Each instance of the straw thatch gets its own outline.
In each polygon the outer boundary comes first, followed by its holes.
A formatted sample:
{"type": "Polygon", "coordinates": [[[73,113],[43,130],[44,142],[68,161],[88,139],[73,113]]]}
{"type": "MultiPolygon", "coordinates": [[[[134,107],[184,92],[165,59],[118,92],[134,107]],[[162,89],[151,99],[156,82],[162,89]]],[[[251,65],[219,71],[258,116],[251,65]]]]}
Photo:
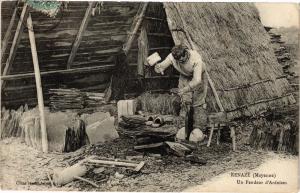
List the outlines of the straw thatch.
{"type": "MultiPolygon", "coordinates": [[[[223,106],[228,113],[229,118],[239,117],[243,115],[251,116],[265,110],[295,102],[294,98],[290,93],[290,88],[281,68],[277,61],[271,46],[269,37],[260,20],[258,12],[254,5],[249,3],[164,3],[169,27],[176,44],[183,43],[191,47],[184,32],[188,33],[208,67],[208,71],[214,83],[223,106]],[[185,24],[188,29],[185,29],[185,24]]],[[[214,99],[210,96],[207,103],[212,103],[214,99]]]]}
{"type": "Polygon", "coordinates": [[[165,114],[179,115],[180,107],[180,99],[178,96],[170,94],[155,94],[147,93],[147,92],[138,97],[138,102],[142,111],[153,113],[156,114],[160,114],[167,115],[165,114]]]}

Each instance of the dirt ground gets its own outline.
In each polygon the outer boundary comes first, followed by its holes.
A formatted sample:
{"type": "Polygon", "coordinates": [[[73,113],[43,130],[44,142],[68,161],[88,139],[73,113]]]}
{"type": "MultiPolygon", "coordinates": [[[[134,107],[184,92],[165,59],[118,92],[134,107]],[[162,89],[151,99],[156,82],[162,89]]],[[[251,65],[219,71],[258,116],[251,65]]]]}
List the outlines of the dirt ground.
{"type": "Polygon", "coordinates": [[[239,151],[235,152],[231,151],[231,145],[225,143],[218,146],[214,144],[211,148],[203,147],[193,153],[203,159],[207,160],[207,165],[199,165],[188,162],[179,157],[168,155],[160,157],[153,157],[149,155],[134,152],[125,147],[124,143],[131,145],[131,139],[120,139],[116,140],[111,143],[93,145],[84,147],[77,151],[63,154],[55,153],[44,154],[32,148],[27,146],[18,138],[8,138],[0,141],[1,154],[0,167],[1,169],[0,174],[1,190],[42,190],[53,191],[57,190],[62,191],[136,191],[140,192],[151,191],[157,191],[161,192],[166,191],[184,191],[208,182],[220,175],[233,170],[252,170],[258,167],[267,160],[275,159],[279,156],[285,160],[296,160],[297,156],[270,153],[254,150],[247,146],[240,146],[239,151]],[[140,159],[146,161],[146,164],[142,171],[137,173],[121,168],[103,168],[102,172],[95,174],[92,169],[84,177],[98,184],[100,188],[96,188],[85,182],[78,181],[74,181],[61,187],[52,186],[48,178],[48,173],[51,177],[54,169],[59,168],[66,167],[75,163],[89,155],[110,156],[119,156],[122,154],[143,157],[140,159]]]}

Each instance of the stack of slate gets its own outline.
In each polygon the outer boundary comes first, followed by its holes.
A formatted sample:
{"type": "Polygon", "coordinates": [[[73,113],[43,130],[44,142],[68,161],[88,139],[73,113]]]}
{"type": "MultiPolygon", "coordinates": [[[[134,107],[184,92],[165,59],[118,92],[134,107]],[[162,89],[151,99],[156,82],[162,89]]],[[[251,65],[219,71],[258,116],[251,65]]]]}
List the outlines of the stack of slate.
{"type": "Polygon", "coordinates": [[[11,137],[20,137],[22,134],[22,130],[20,126],[20,122],[22,114],[29,109],[27,105],[24,105],[24,107],[22,106],[17,110],[12,110],[6,109],[3,107],[1,111],[1,120],[0,135],[0,139],[11,137]]]}
{"type": "Polygon", "coordinates": [[[279,30],[274,28],[273,30],[271,27],[265,27],[270,36],[271,43],[273,47],[275,55],[277,58],[278,63],[281,65],[284,73],[287,77],[287,79],[292,87],[294,96],[298,101],[299,91],[299,79],[297,58],[297,53],[298,53],[294,47],[298,47],[296,43],[292,43],[286,36],[291,35],[289,34],[285,34],[279,30]],[[288,42],[283,41],[284,39],[288,42]]]}
{"type": "Polygon", "coordinates": [[[286,46],[284,41],[282,41],[282,38],[280,34],[278,34],[272,30],[273,29],[269,27],[264,28],[268,31],[273,48],[278,61],[282,66],[284,73],[288,75],[293,76],[293,74],[289,71],[291,57],[286,46]]]}
{"type": "Polygon", "coordinates": [[[50,89],[49,92],[51,94],[50,99],[50,107],[51,111],[66,111],[67,109],[72,110],[84,109],[84,102],[85,96],[84,94],[80,92],[80,90],[72,88],[73,89],[50,89]]]}
{"type": "Polygon", "coordinates": [[[174,138],[177,132],[177,128],[171,124],[166,124],[161,126],[157,128],[154,128],[145,124],[147,120],[146,118],[140,115],[124,115],[120,117],[122,119],[119,123],[119,128],[121,133],[128,136],[136,139],[138,145],[140,144],[144,144],[174,140],[174,138]]]}
{"type": "Polygon", "coordinates": [[[85,100],[86,108],[93,108],[98,107],[104,104],[105,104],[104,97],[104,93],[98,93],[88,92],[83,93],[85,94],[85,100]]]}

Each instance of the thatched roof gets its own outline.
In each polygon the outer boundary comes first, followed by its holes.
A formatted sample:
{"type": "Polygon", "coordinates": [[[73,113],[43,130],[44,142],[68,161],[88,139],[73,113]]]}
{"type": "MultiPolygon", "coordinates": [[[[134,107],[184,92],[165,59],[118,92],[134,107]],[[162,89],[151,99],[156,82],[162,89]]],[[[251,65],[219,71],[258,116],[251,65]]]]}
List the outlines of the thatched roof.
{"type": "MultiPolygon", "coordinates": [[[[270,39],[260,20],[258,11],[253,4],[247,3],[164,3],[169,27],[175,43],[184,43],[190,46],[185,35],[182,31],[184,27],[182,20],[186,23],[188,27],[187,31],[203,58],[208,67],[208,71],[214,83],[223,106],[231,119],[243,115],[252,115],[276,106],[295,102],[294,98],[290,93],[290,87],[286,78],[282,77],[283,73],[282,69],[276,59],[270,43],[270,39]]],[[[208,99],[211,104],[215,101],[212,96],[208,99]]]]}

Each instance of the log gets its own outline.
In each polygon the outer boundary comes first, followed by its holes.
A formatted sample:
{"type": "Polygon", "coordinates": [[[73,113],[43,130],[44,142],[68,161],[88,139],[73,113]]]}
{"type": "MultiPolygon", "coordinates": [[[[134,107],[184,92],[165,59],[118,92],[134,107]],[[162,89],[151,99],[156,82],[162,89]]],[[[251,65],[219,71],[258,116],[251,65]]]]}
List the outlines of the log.
{"type": "Polygon", "coordinates": [[[165,144],[162,142],[158,143],[148,144],[144,145],[134,146],[134,150],[143,150],[152,149],[164,147],[165,144]]]}
{"type": "Polygon", "coordinates": [[[127,167],[132,168],[136,171],[140,171],[140,170],[145,164],[145,162],[135,163],[131,161],[125,161],[127,160],[120,161],[104,160],[87,159],[87,162],[96,164],[100,164],[105,165],[127,167]]]}
{"type": "Polygon", "coordinates": [[[55,184],[55,185],[60,186],[64,185],[72,181],[77,177],[84,176],[87,172],[88,170],[86,166],[80,163],[79,163],[64,169],[63,170],[59,169],[56,170],[53,175],[53,180],[55,184]]]}

